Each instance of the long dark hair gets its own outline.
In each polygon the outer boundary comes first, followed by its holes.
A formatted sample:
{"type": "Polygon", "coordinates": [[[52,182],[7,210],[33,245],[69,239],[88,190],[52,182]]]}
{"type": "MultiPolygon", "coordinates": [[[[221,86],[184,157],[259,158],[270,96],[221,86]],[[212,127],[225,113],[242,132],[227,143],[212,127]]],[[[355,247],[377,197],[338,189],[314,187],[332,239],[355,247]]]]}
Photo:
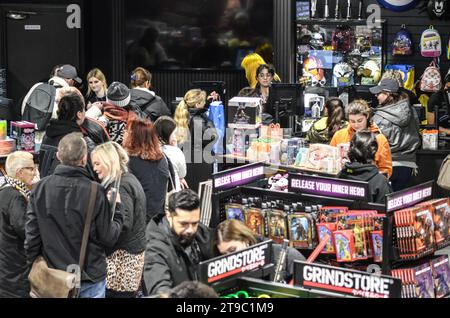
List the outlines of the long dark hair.
{"type": "Polygon", "coordinates": [[[381,106],[385,106],[397,103],[398,102],[405,99],[408,99],[408,95],[405,93],[404,92],[392,93],[389,92],[387,97],[383,104],[381,104],[381,106]]]}
{"type": "Polygon", "coordinates": [[[338,98],[331,98],[326,101],[325,107],[327,110],[328,116],[327,118],[328,136],[331,139],[336,132],[342,128],[342,121],[345,120],[345,112],[343,102],[338,98]]]}

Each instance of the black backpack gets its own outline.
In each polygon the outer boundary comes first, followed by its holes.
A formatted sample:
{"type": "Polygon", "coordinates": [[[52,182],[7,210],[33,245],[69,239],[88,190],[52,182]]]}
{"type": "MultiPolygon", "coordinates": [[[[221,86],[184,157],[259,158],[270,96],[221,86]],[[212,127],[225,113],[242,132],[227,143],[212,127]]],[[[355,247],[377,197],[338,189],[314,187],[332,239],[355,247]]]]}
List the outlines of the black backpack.
{"type": "Polygon", "coordinates": [[[26,103],[22,116],[22,120],[28,121],[37,124],[37,131],[44,131],[52,116],[56,93],[56,88],[52,85],[46,83],[42,83],[37,85],[31,93],[26,103]]]}

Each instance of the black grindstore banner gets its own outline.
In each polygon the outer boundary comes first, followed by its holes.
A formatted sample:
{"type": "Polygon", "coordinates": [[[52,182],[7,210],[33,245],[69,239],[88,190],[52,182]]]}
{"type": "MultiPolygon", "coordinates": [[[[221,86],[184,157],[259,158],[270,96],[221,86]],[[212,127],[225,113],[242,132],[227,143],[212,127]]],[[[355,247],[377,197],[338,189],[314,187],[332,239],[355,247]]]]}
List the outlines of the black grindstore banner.
{"type": "Polygon", "coordinates": [[[323,290],[340,294],[364,298],[400,298],[401,294],[401,281],[390,276],[373,274],[365,272],[349,269],[336,267],[314,263],[298,262],[296,261],[294,265],[294,285],[305,288],[323,290]]]}

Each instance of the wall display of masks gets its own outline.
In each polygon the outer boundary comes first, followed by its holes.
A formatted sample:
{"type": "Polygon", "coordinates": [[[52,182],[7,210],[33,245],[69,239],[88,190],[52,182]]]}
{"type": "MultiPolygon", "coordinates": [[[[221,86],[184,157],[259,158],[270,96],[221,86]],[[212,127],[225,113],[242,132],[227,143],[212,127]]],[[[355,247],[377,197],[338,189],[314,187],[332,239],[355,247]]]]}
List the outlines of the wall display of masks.
{"type": "Polygon", "coordinates": [[[375,85],[380,81],[383,64],[382,54],[383,50],[383,23],[373,27],[368,27],[364,21],[354,20],[344,21],[331,19],[319,21],[313,20],[308,21],[298,20],[297,24],[296,45],[296,73],[299,81],[306,82],[308,86],[334,87],[340,88],[355,85],[375,85]]]}

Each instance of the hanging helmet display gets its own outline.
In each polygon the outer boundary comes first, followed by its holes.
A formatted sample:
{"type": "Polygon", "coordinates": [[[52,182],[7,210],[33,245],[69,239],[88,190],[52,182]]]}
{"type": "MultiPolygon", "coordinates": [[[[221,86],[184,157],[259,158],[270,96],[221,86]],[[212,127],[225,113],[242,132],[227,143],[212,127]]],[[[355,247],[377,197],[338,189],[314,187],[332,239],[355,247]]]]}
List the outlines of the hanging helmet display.
{"type": "Polygon", "coordinates": [[[310,77],[313,82],[322,81],[324,80],[324,72],[323,65],[320,59],[320,58],[314,56],[310,56],[304,60],[303,67],[303,76],[305,76],[310,77]]]}
{"type": "Polygon", "coordinates": [[[342,87],[354,85],[354,71],[353,69],[348,63],[344,62],[339,62],[341,63],[336,64],[333,69],[333,85],[335,86],[342,87]]]}
{"type": "Polygon", "coordinates": [[[354,34],[352,29],[348,26],[338,26],[334,31],[332,37],[332,45],[333,51],[345,52],[349,52],[351,51],[354,44],[354,34]]]}
{"type": "Polygon", "coordinates": [[[313,49],[317,49],[321,50],[323,48],[324,42],[324,38],[322,34],[318,32],[316,32],[312,34],[312,37],[310,41],[310,44],[313,49]]]}
{"type": "Polygon", "coordinates": [[[376,61],[372,60],[368,60],[359,67],[357,72],[358,76],[361,76],[361,85],[375,85],[380,81],[381,75],[381,69],[379,65],[376,61]]]}

